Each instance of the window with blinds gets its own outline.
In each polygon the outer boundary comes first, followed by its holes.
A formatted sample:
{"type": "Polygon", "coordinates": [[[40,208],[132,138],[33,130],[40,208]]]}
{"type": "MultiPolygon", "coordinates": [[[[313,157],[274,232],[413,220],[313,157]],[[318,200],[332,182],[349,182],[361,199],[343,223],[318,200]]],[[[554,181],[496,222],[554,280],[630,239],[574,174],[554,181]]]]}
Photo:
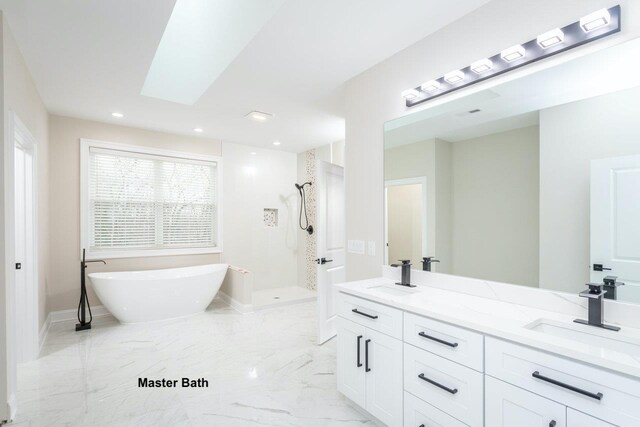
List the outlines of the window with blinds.
{"type": "Polygon", "coordinates": [[[125,253],[129,256],[141,256],[168,253],[202,253],[218,247],[218,161],[179,157],[154,153],[145,153],[144,148],[134,151],[110,148],[88,144],[84,157],[86,162],[86,220],[86,244],[89,253],[110,254],[125,253]]]}

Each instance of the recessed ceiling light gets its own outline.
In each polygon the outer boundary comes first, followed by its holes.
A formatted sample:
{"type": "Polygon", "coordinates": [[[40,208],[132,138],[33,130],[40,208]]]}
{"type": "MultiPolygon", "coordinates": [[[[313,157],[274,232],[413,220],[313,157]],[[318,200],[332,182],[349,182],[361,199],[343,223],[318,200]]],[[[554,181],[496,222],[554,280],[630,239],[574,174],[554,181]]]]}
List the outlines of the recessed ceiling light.
{"type": "Polygon", "coordinates": [[[270,113],[258,111],[252,111],[245,116],[245,117],[255,121],[262,122],[264,122],[274,117],[274,115],[270,113]]]}
{"type": "Polygon", "coordinates": [[[248,154],[252,155],[254,155],[258,154],[254,151],[253,151],[248,154]]]}
{"type": "Polygon", "coordinates": [[[274,141],[273,144],[274,146],[278,146],[281,145],[281,142],[277,141],[274,141]]]}
{"type": "Polygon", "coordinates": [[[455,84],[463,80],[465,77],[464,73],[460,70],[456,70],[446,74],[445,73],[444,80],[451,84],[455,84]]]}
{"type": "Polygon", "coordinates": [[[426,92],[433,92],[439,89],[441,85],[438,81],[434,80],[431,80],[421,85],[421,89],[426,92]]]}
{"type": "Polygon", "coordinates": [[[602,9],[598,11],[585,16],[580,19],[580,25],[584,32],[588,32],[592,31],[596,29],[609,24],[611,20],[610,12],[606,9],[602,9]]]}
{"type": "Polygon", "coordinates": [[[552,46],[564,42],[564,32],[558,28],[555,29],[542,34],[537,37],[537,44],[541,47],[545,49],[552,46]]]}
{"type": "Polygon", "coordinates": [[[124,116],[124,114],[117,112],[113,112],[110,114],[114,117],[119,118],[123,118],[124,116]]]}
{"type": "Polygon", "coordinates": [[[519,59],[523,58],[525,55],[525,48],[521,45],[515,45],[511,47],[502,51],[501,54],[501,58],[507,62],[512,62],[519,59]]]}
{"type": "Polygon", "coordinates": [[[418,97],[419,96],[419,92],[417,90],[413,89],[409,89],[402,92],[401,95],[403,97],[407,100],[412,100],[418,97]]]}
{"type": "Polygon", "coordinates": [[[474,73],[479,74],[483,73],[492,69],[493,67],[493,63],[490,59],[486,58],[475,62],[470,65],[470,68],[474,73]]]}
{"type": "Polygon", "coordinates": [[[203,129],[201,128],[194,128],[193,131],[198,133],[202,133],[203,131],[203,129]]]}

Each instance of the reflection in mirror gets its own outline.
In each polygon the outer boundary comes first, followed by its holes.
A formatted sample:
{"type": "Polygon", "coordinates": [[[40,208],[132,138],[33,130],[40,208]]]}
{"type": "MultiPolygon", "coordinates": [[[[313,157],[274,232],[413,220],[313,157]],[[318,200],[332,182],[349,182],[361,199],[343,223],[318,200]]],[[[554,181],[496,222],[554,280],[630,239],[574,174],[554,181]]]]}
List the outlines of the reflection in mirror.
{"type": "Polygon", "coordinates": [[[431,268],[436,272],[575,293],[583,291],[587,282],[607,283],[607,298],[640,303],[640,75],[637,71],[640,57],[640,39],[578,58],[458,99],[416,112],[385,124],[385,227],[387,264],[410,258],[414,268],[421,268],[422,257],[435,256],[440,262],[431,268]]]}

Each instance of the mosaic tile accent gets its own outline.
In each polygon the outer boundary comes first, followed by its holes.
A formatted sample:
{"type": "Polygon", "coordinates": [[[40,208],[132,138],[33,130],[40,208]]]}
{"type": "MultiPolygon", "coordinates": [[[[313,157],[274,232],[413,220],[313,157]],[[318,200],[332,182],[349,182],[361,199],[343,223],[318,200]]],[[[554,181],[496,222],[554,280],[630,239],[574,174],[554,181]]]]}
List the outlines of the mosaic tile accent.
{"type": "MultiPolygon", "coordinates": [[[[316,182],[316,149],[305,152],[305,181],[313,182],[313,185],[306,187],[307,205],[308,219],[310,224],[317,228],[316,219],[316,190],[315,186],[316,182]]],[[[316,266],[317,250],[316,231],[311,235],[305,233],[304,245],[306,264],[306,277],[305,284],[308,289],[315,290],[317,285],[316,266]]]]}
{"type": "Polygon", "coordinates": [[[278,209],[268,208],[264,208],[264,225],[267,227],[278,227],[278,209]]]}

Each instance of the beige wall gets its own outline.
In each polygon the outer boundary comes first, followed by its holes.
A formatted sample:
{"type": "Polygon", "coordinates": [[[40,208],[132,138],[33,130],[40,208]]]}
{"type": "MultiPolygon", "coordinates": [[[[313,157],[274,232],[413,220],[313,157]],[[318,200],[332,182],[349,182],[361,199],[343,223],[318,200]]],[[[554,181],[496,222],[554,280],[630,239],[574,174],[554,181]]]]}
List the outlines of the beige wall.
{"type": "Polygon", "coordinates": [[[537,126],[533,126],[452,143],[453,179],[453,238],[452,273],[456,275],[538,287],[539,223],[539,136],[537,126]]]}
{"type": "Polygon", "coordinates": [[[640,87],[542,110],[540,114],[540,162],[541,172],[540,195],[540,287],[576,293],[584,289],[584,284],[590,281],[590,160],[595,159],[639,154],[640,147],[640,87]]]}
{"type": "MultiPolygon", "coordinates": [[[[561,2],[553,0],[494,0],[352,79],[347,83],[345,99],[346,134],[345,169],[347,212],[347,239],[372,240],[378,248],[383,247],[383,123],[403,115],[479,91],[524,74],[640,36],[640,2],[633,0],[565,0],[561,2]],[[531,39],[550,28],[560,27],[596,10],[619,3],[623,9],[621,33],[473,86],[419,107],[407,109],[399,93],[425,81],[466,65],[480,58],[493,55],[505,46],[505,42],[516,43],[531,39]]],[[[347,280],[353,280],[379,276],[382,271],[384,252],[379,250],[375,256],[347,253],[347,280]]]]}
{"type": "MultiPolygon", "coordinates": [[[[134,145],[139,145],[212,155],[221,155],[221,142],[202,138],[175,135],[97,122],[51,115],[49,124],[50,148],[49,152],[50,170],[49,192],[50,196],[50,222],[51,226],[49,243],[51,272],[48,290],[48,311],[55,311],[76,308],[78,303],[80,280],[79,268],[80,254],[80,137],[134,145]]],[[[221,258],[218,254],[116,259],[107,260],[107,265],[91,264],[87,270],[96,271],[143,270],[148,269],[177,267],[216,262],[221,258]]],[[[100,304],[89,285],[89,298],[92,305],[100,304]]]]}

